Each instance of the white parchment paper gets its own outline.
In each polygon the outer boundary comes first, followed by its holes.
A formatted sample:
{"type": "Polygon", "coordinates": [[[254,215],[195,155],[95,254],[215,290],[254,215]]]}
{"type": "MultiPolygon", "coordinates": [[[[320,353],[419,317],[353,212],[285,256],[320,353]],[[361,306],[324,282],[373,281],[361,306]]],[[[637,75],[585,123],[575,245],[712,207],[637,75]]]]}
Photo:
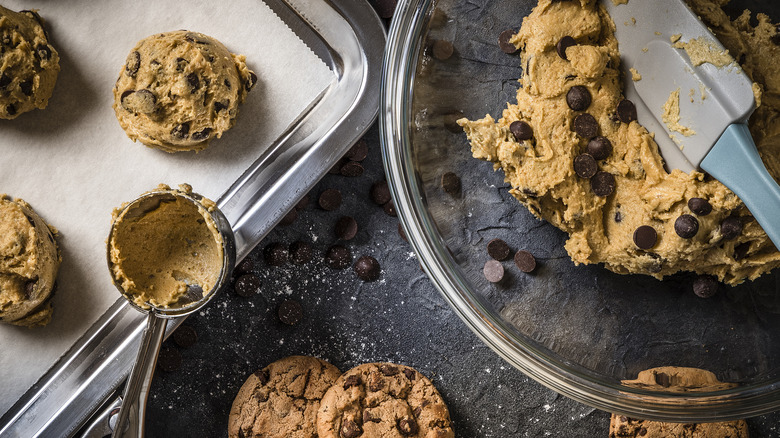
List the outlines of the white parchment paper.
{"type": "Polygon", "coordinates": [[[261,0],[117,1],[80,0],[60,1],[31,0],[3,2],[11,10],[36,9],[47,22],[51,39],[61,58],[61,72],[48,108],[27,113],[12,121],[0,120],[0,192],[27,200],[44,219],[60,231],[58,239],[62,257],[52,323],[43,328],[31,329],[0,325],[0,414],[4,412],[121,296],[111,284],[106,264],[105,240],[109,230],[112,209],[163,182],[172,186],[187,182],[197,192],[216,200],[266,148],[291,124],[336,77],[261,0]],[[141,39],[151,34],[180,29],[198,31],[220,40],[230,51],[246,55],[249,67],[256,72],[260,80],[240,109],[236,126],[215,141],[204,152],[168,154],[129,140],[117,123],[112,106],[112,88],[130,50],[141,39]]]}

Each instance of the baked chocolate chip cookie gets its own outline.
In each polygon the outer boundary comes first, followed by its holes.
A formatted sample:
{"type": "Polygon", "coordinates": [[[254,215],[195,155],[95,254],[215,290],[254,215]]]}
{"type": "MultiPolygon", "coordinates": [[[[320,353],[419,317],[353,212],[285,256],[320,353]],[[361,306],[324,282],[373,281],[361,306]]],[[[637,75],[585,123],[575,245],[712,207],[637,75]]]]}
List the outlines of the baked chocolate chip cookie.
{"type": "Polygon", "coordinates": [[[138,42],[128,56],[114,88],[114,110],[121,126],[132,140],[169,152],[205,149],[211,139],[219,137],[234,125],[238,112],[238,106],[257,82],[257,77],[246,65],[244,56],[231,54],[225,46],[215,39],[204,34],[182,30],[152,35],[138,42]]]}
{"type": "Polygon", "coordinates": [[[229,438],[249,437],[280,438],[302,438],[317,437],[315,420],[322,396],[341,374],[335,366],[323,360],[306,356],[291,356],[279,360],[252,374],[240,389],[230,411],[228,430],[229,438]]]}
{"type": "Polygon", "coordinates": [[[447,406],[431,381],[414,369],[407,366],[387,363],[370,363],[360,365],[344,373],[333,385],[323,397],[317,417],[317,431],[320,438],[395,437],[416,437],[437,438],[454,437],[447,406]]]}
{"type": "Polygon", "coordinates": [[[0,6],[0,119],[13,119],[24,113],[37,108],[42,109],[46,107],[51,96],[60,70],[58,53],[49,42],[48,35],[43,26],[44,22],[40,15],[34,10],[15,12],[0,6]]]}
{"type": "Polygon", "coordinates": [[[634,419],[613,414],[611,418],[609,438],[666,438],[670,437],[683,438],[745,438],[749,436],[747,424],[744,420],[712,423],[690,423],[686,424],[676,423],[671,423],[634,419]]]}

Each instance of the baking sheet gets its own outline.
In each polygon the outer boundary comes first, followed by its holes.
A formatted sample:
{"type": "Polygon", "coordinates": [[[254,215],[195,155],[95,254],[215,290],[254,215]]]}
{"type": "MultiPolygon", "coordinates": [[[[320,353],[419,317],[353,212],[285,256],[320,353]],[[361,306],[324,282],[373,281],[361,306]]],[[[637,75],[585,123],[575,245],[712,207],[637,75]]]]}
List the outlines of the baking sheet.
{"type": "Polygon", "coordinates": [[[43,1],[7,2],[3,5],[14,10],[37,8],[47,22],[53,45],[60,53],[62,69],[49,107],[0,123],[0,191],[26,200],[51,224],[58,228],[63,261],[58,279],[58,292],[54,299],[55,314],[52,323],[41,329],[0,326],[0,380],[5,390],[0,395],[0,413],[5,412],[116,300],[119,295],[110,282],[105,261],[105,243],[112,209],[162,182],[172,185],[189,182],[195,191],[216,200],[269,145],[335,80],[335,76],[261,0],[243,0],[229,2],[192,1],[185,3],[169,1],[147,2],[49,2],[43,1]],[[198,31],[216,37],[233,52],[246,54],[248,66],[258,74],[259,81],[240,110],[236,126],[201,153],[167,154],[130,141],[118,125],[112,107],[112,88],[128,53],[137,41],[153,33],[181,29],[198,31]]]}

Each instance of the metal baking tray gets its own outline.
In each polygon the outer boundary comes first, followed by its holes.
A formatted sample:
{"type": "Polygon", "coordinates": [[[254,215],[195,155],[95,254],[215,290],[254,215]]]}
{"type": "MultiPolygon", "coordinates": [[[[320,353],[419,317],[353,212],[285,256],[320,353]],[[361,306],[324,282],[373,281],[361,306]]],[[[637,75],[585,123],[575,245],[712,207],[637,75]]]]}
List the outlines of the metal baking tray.
{"type": "MultiPolygon", "coordinates": [[[[367,130],[378,114],[381,65],[385,39],[384,26],[366,0],[263,0],[331,69],[337,78],[306,111],[269,147],[216,202],[229,220],[236,237],[237,259],[242,260],[295,204],[367,130]]],[[[28,437],[45,436],[78,436],[94,434],[102,412],[117,405],[117,395],[132,367],[145,325],[145,317],[119,298],[99,320],[76,342],[64,356],[29,389],[0,419],[0,436],[28,437]]],[[[182,321],[169,324],[169,333],[182,321]]]]}

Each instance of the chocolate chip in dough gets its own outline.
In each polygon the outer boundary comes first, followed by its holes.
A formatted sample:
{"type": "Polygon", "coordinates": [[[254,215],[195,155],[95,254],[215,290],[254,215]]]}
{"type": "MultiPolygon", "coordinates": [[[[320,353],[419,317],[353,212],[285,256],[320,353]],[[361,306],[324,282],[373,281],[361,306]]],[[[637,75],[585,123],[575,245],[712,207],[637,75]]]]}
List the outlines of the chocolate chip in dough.
{"type": "Polygon", "coordinates": [[[339,172],[342,176],[351,177],[357,177],[361,176],[364,172],[364,167],[360,162],[354,161],[349,161],[349,160],[341,166],[339,172]]]}
{"type": "Polygon", "coordinates": [[[258,293],[262,285],[261,280],[254,274],[249,273],[240,276],[235,280],[234,285],[234,289],[236,293],[240,296],[245,297],[250,297],[258,293]]]}
{"type": "Polygon", "coordinates": [[[573,37],[567,35],[561,38],[556,45],[556,50],[559,57],[565,60],[568,60],[566,53],[566,48],[576,45],[576,43],[573,37]]]}
{"type": "Polygon", "coordinates": [[[432,53],[434,58],[440,61],[448,60],[454,53],[454,48],[453,44],[449,41],[445,40],[436,40],[432,45],[432,53]]]}
{"type": "Polygon", "coordinates": [[[251,89],[257,84],[258,79],[257,75],[253,72],[250,71],[249,77],[247,79],[245,83],[245,88],[247,92],[252,90],[251,89]]]}
{"type": "Polygon", "coordinates": [[[508,54],[512,54],[517,53],[518,49],[515,45],[510,42],[511,37],[516,33],[513,29],[509,29],[502,32],[501,33],[498,38],[498,43],[500,48],[503,52],[508,54]]]}
{"type": "Polygon", "coordinates": [[[397,421],[397,428],[402,436],[415,436],[419,431],[419,427],[416,421],[413,417],[405,416],[397,421]]]}
{"type": "Polygon", "coordinates": [[[370,197],[373,202],[378,205],[383,205],[392,199],[387,181],[383,181],[379,181],[373,184],[370,190],[370,197]]]}
{"type": "Polygon", "coordinates": [[[483,268],[483,274],[488,281],[492,283],[498,283],[502,281],[504,277],[504,267],[499,261],[495,260],[488,260],[485,264],[483,268]]]}
{"type": "Polygon", "coordinates": [[[584,111],[590,106],[592,99],[590,92],[585,86],[579,85],[570,88],[566,96],[567,105],[574,111],[584,111]]]}
{"type": "Polygon", "coordinates": [[[157,110],[157,99],[154,93],[149,90],[144,89],[140,90],[128,90],[122,93],[120,97],[120,103],[123,109],[133,113],[152,114],[157,110]]]}
{"type": "Polygon", "coordinates": [[[629,123],[633,121],[637,120],[637,111],[634,103],[627,99],[622,99],[619,103],[617,107],[617,114],[620,121],[624,123],[629,123]]]}
{"type": "Polygon", "coordinates": [[[177,327],[172,336],[175,344],[182,348],[188,348],[192,346],[197,342],[198,336],[196,330],[190,325],[183,324],[177,327]]]}
{"type": "Polygon", "coordinates": [[[451,172],[447,172],[442,175],[441,181],[442,187],[446,193],[453,196],[457,196],[461,190],[461,182],[459,177],[455,173],[451,172]]]}
{"type": "Polygon", "coordinates": [[[126,74],[131,77],[135,77],[140,67],[140,63],[141,59],[140,53],[138,51],[134,51],[128,55],[126,62],[125,69],[126,74]]]}
{"type": "Polygon", "coordinates": [[[333,245],[326,251],[325,256],[326,265],[332,269],[346,269],[352,264],[352,256],[349,249],[341,245],[333,245]]]}
{"type": "Polygon", "coordinates": [[[514,257],[514,261],[516,265],[522,272],[529,273],[533,272],[536,268],[537,263],[535,257],[529,252],[525,250],[518,250],[514,257]]]}
{"type": "Polygon", "coordinates": [[[307,263],[312,260],[313,254],[313,249],[310,243],[300,241],[295,241],[290,245],[289,250],[290,259],[293,263],[298,264],[302,264],[307,263]]]}
{"type": "Polygon", "coordinates": [[[614,192],[616,185],[615,179],[613,175],[607,172],[603,171],[599,171],[590,179],[592,191],[598,196],[605,197],[610,195],[614,192]]]}
{"type": "Polygon", "coordinates": [[[597,136],[599,131],[599,126],[594,116],[588,113],[584,113],[576,116],[573,121],[574,131],[581,137],[588,140],[597,136]]]}
{"type": "Polygon", "coordinates": [[[652,227],[648,225],[642,225],[636,229],[633,235],[633,239],[636,246],[640,248],[645,250],[650,249],[656,244],[657,238],[657,234],[656,230],[652,227]]]}
{"type": "Polygon", "coordinates": [[[681,237],[685,239],[689,239],[695,236],[699,229],[699,224],[698,220],[694,216],[687,214],[683,214],[677,218],[674,224],[674,228],[676,233],[681,237]]]}
{"type": "Polygon", "coordinates": [[[586,179],[590,179],[596,174],[598,170],[598,166],[596,160],[589,154],[585,153],[577,156],[574,160],[574,168],[575,172],[578,176],[586,179]]]}
{"type": "Polygon", "coordinates": [[[530,125],[523,121],[515,121],[510,124],[510,131],[518,142],[529,140],[533,138],[533,131],[530,125]]]}
{"type": "Polygon", "coordinates": [[[381,270],[378,262],[373,256],[361,256],[356,262],[353,269],[359,278],[366,282],[378,280],[381,270]]]}
{"type": "Polygon", "coordinates": [[[706,216],[712,212],[712,205],[704,198],[695,197],[688,200],[688,205],[689,209],[695,214],[699,216],[706,216]]]}
{"type": "Polygon", "coordinates": [[[10,85],[13,79],[12,77],[6,74],[6,72],[2,72],[2,74],[0,74],[0,89],[4,89],[9,85],[10,85]]]}
{"type": "Polygon", "coordinates": [[[493,239],[487,243],[487,248],[488,254],[494,259],[500,261],[506,260],[509,256],[511,252],[509,245],[501,239],[493,239]]]}
{"type": "Polygon", "coordinates": [[[187,81],[190,86],[191,90],[191,92],[194,92],[198,90],[200,86],[200,80],[197,74],[193,72],[186,76],[187,81]]]}
{"type": "Polygon", "coordinates": [[[733,258],[737,261],[744,259],[747,255],[749,251],[750,247],[750,242],[744,242],[734,247],[734,251],[733,258]]]}
{"type": "Polygon", "coordinates": [[[212,131],[212,129],[207,127],[203,129],[192,134],[191,138],[195,141],[203,141],[207,139],[212,131]]]}
{"type": "Polygon", "coordinates": [[[612,145],[609,139],[603,136],[596,136],[589,141],[586,150],[594,159],[598,160],[602,160],[607,158],[611,153],[613,149],[612,145]]]}
{"type": "Polygon", "coordinates": [[[182,362],[181,354],[178,349],[170,345],[163,345],[158,354],[156,366],[161,370],[165,372],[172,372],[181,368],[182,362]]]}
{"type": "Polygon", "coordinates": [[[16,106],[12,103],[13,104],[8,104],[6,107],[6,113],[10,116],[16,115],[17,111],[17,110],[16,106]]]}
{"type": "Polygon", "coordinates": [[[719,283],[716,277],[708,275],[700,275],[694,280],[693,285],[693,291],[698,297],[703,298],[709,298],[715,295],[718,291],[719,287],[719,283]]]}
{"type": "Polygon", "coordinates": [[[288,299],[279,304],[277,311],[277,316],[282,323],[289,325],[295,325],[299,323],[303,316],[303,312],[302,305],[296,300],[288,299]]]}
{"type": "Polygon", "coordinates": [[[27,80],[19,83],[19,85],[20,89],[25,96],[31,96],[33,91],[33,84],[32,80],[27,80]]]}
{"type": "Polygon", "coordinates": [[[339,190],[330,188],[323,191],[320,195],[318,202],[321,208],[327,211],[332,211],[337,209],[341,205],[342,201],[342,195],[339,190]]]}
{"type": "Polygon", "coordinates": [[[274,242],[267,245],[263,250],[263,256],[265,263],[271,266],[282,266],[287,263],[289,254],[287,247],[283,244],[279,242],[274,242]]]}
{"type": "Polygon", "coordinates": [[[350,160],[360,162],[366,158],[368,154],[368,147],[367,143],[364,139],[360,139],[355,143],[345,155],[344,157],[350,160]]]}
{"type": "Polygon", "coordinates": [[[741,234],[743,227],[741,220],[738,216],[730,216],[723,220],[720,226],[720,230],[722,235],[725,240],[729,240],[733,239],[737,237],[741,234]]]}
{"type": "Polygon", "coordinates": [[[354,238],[358,230],[358,225],[356,221],[353,217],[347,216],[342,216],[336,223],[334,231],[336,236],[340,239],[345,240],[350,240],[354,238]]]}
{"type": "Polygon", "coordinates": [[[189,134],[190,125],[188,121],[178,125],[173,128],[170,133],[171,137],[177,140],[183,140],[187,138],[189,134]]]}

